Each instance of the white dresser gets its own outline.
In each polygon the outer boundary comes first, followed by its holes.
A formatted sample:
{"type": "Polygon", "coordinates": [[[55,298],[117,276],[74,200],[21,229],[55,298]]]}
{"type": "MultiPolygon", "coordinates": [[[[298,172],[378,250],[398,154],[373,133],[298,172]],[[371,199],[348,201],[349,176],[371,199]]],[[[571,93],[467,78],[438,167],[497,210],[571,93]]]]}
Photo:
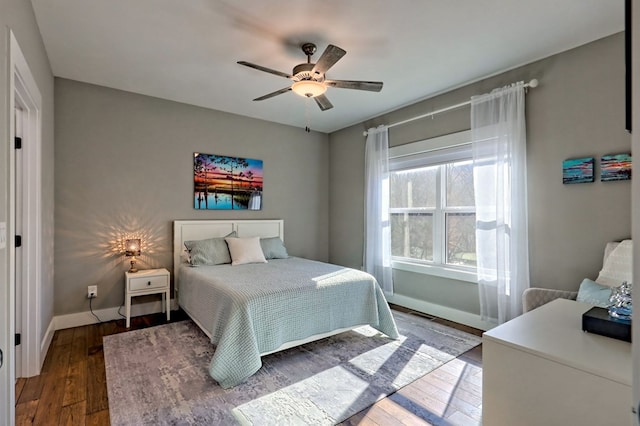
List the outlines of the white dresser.
{"type": "Polygon", "coordinates": [[[592,306],[570,300],[558,299],[484,333],[483,340],[483,426],[568,425],[619,425],[624,426],[632,424],[632,360],[630,343],[581,331],[581,316],[592,306]]]}

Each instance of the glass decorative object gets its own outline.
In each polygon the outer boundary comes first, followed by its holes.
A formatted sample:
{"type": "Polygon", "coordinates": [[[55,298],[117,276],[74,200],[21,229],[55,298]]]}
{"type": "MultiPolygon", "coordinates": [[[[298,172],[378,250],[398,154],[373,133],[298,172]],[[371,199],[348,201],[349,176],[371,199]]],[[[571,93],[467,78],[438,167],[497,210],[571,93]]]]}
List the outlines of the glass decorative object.
{"type": "Polygon", "coordinates": [[[612,288],[612,293],[609,300],[611,304],[608,309],[608,313],[612,317],[620,320],[631,321],[632,315],[632,283],[628,283],[625,281],[618,287],[612,288]]]}

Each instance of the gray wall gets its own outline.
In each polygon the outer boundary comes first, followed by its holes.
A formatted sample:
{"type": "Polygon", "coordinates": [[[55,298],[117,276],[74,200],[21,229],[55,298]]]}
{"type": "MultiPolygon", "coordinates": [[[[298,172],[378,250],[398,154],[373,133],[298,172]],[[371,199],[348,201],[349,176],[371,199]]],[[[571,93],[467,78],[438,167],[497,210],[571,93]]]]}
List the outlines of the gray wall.
{"type": "Polygon", "coordinates": [[[172,221],[178,219],[255,219],[283,218],[285,225],[285,242],[290,254],[328,261],[328,135],[320,133],[306,133],[301,129],[63,79],[55,79],[56,130],[55,315],[87,311],[86,286],[98,284],[98,295],[93,309],[121,306],[124,295],[124,271],[129,267],[118,243],[129,236],[140,235],[143,241],[143,251],[138,267],[172,267],[172,221]],[[264,161],[263,211],[203,211],[193,209],[193,152],[200,152],[260,159],[264,161]]]}
{"type": "MultiPolygon", "coordinates": [[[[595,278],[602,265],[602,254],[606,242],[631,236],[630,182],[617,182],[562,185],[562,161],[569,158],[626,152],[630,152],[630,138],[624,129],[624,41],[621,33],[583,46],[457,89],[330,135],[330,262],[359,268],[362,263],[363,235],[364,141],[362,130],[381,124],[388,124],[468,100],[472,96],[521,80],[539,79],[540,86],[530,91],[526,98],[530,265],[532,286],[576,290],[583,277],[595,278]]],[[[396,293],[475,314],[480,313],[476,285],[402,271],[394,271],[396,293]]],[[[394,146],[469,129],[469,107],[389,129],[390,145],[394,146]]]]}
{"type": "MultiPolygon", "coordinates": [[[[25,57],[42,97],[43,107],[41,119],[42,127],[42,196],[41,203],[42,225],[42,260],[40,306],[30,307],[41,311],[41,335],[39,341],[41,341],[53,317],[53,217],[54,203],[53,190],[54,164],[53,160],[54,146],[54,86],[52,74],[30,1],[20,0],[1,0],[0,5],[0,83],[0,127],[1,131],[0,142],[0,221],[7,222],[9,213],[8,199],[9,195],[8,157],[13,144],[9,142],[9,113],[7,109],[9,96],[7,92],[9,87],[8,62],[9,30],[12,30],[25,57]]],[[[3,300],[0,318],[4,328],[8,323],[4,316],[6,312],[4,305],[5,300],[3,290],[9,285],[8,266],[8,250],[0,248],[0,296],[3,300]]],[[[1,341],[0,347],[7,348],[1,341]]]]}

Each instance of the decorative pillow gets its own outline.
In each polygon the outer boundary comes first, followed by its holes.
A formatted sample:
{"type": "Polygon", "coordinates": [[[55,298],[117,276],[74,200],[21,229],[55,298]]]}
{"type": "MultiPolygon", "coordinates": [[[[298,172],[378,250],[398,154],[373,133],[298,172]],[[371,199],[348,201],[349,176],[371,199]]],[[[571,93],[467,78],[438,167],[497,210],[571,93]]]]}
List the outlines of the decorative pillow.
{"type": "Polygon", "coordinates": [[[238,265],[250,263],[267,263],[261,247],[259,237],[249,237],[247,238],[225,238],[231,255],[232,265],[238,265]]]}
{"type": "Polygon", "coordinates": [[[606,308],[610,305],[609,299],[611,295],[612,289],[611,287],[601,285],[589,279],[584,279],[579,288],[576,300],[579,302],[583,302],[600,307],[606,308]]]}
{"type": "Polygon", "coordinates": [[[279,237],[272,237],[268,238],[260,238],[260,245],[264,254],[265,259],[285,259],[289,257],[285,246],[282,241],[279,237]]]}
{"type": "Polygon", "coordinates": [[[189,254],[189,263],[193,266],[226,264],[231,263],[231,259],[228,246],[224,239],[227,237],[234,237],[238,234],[234,231],[224,237],[212,238],[209,239],[185,241],[184,244],[189,254]]]}
{"type": "Polygon", "coordinates": [[[623,281],[632,282],[632,267],[633,263],[632,256],[632,240],[624,240],[613,250],[607,258],[600,273],[595,281],[602,285],[610,287],[616,287],[621,285],[623,281]]]}

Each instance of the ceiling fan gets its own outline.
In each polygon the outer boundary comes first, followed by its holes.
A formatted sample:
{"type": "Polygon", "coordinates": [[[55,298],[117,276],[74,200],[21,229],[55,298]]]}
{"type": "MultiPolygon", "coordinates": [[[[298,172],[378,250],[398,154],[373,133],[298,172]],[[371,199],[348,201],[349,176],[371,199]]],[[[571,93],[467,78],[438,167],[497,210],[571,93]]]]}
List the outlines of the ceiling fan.
{"type": "Polygon", "coordinates": [[[238,61],[237,63],[245,66],[293,80],[291,86],[276,91],[254,99],[254,101],[261,101],[291,91],[308,98],[314,98],[320,109],[324,111],[334,107],[324,94],[329,87],[379,92],[383,86],[383,82],[346,80],[333,80],[327,79],[325,73],[340,59],[345,55],[346,51],[334,45],[329,44],[316,63],[311,63],[311,57],[316,51],[316,45],[312,43],[305,43],[300,47],[307,57],[307,63],[298,64],[293,69],[291,74],[289,74],[244,61],[238,61]]]}

